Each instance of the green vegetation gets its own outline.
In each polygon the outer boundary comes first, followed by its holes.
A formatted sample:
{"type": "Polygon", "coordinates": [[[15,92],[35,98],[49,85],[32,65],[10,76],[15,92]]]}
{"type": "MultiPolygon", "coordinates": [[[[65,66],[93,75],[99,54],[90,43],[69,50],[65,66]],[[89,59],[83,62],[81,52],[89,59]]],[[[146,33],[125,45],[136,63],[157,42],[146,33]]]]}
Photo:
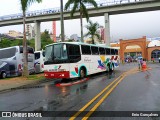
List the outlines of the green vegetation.
{"type": "Polygon", "coordinates": [[[43,80],[45,78],[44,75],[38,74],[34,74],[36,75],[29,75],[27,78],[27,80],[43,80]]]}
{"type": "MultiPolygon", "coordinates": [[[[18,46],[16,45],[22,46],[23,39],[10,40],[6,38],[3,38],[0,42],[0,48],[10,47],[13,46],[18,46]]],[[[53,43],[52,39],[51,39],[48,31],[46,29],[41,35],[41,43],[42,49],[44,49],[46,45],[53,43]]],[[[33,39],[29,40],[27,40],[27,45],[32,47],[35,48],[35,40],[33,39]]]]}
{"type": "Polygon", "coordinates": [[[94,23],[90,20],[89,19],[89,24],[84,27],[86,27],[88,31],[85,35],[86,36],[90,36],[92,40],[92,44],[96,43],[95,42],[94,39],[96,36],[99,40],[100,38],[100,36],[97,30],[101,27],[100,26],[97,22],[95,23],[94,23]]]}
{"type": "Polygon", "coordinates": [[[71,17],[73,17],[73,14],[77,11],[75,10],[79,10],[80,14],[80,18],[81,28],[81,42],[83,42],[83,24],[82,19],[84,16],[87,20],[88,23],[89,17],[88,12],[85,4],[90,4],[94,6],[96,9],[98,6],[95,0],[68,0],[66,4],[65,5],[65,10],[70,9],[73,4],[73,6],[71,12],[71,17]]]}
{"type": "Polygon", "coordinates": [[[6,38],[3,38],[0,42],[0,48],[10,47],[13,46],[22,45],[22,39],[11,40],[6,38]]]}
{"type": "Polygon", "coordinates": [[[41,48],[44,49],[46,45],[53,43],[53,40],[50,38],[49,31],[45,30],[41,35],[41,48]]]}

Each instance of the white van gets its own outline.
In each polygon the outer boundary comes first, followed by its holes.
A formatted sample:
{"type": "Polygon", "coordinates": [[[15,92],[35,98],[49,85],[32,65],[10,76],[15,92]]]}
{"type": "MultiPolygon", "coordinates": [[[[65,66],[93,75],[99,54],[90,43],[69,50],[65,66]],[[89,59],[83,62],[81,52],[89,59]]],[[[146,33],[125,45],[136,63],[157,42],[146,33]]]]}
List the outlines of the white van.
{"type": "Polygon", "coordinates": [[[34,52],[35,58],[35,72],[38,73],[45,71],[44,70],[44,59],[45,61],[44,51],[36,51],[34,52]]]}

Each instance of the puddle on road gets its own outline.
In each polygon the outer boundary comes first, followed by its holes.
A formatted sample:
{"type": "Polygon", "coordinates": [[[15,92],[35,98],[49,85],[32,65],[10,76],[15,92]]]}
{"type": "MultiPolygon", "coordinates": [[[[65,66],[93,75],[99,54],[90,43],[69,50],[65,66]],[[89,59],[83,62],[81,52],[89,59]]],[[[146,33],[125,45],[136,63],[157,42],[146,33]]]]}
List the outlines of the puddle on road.
{"type": "Polygon", "coordinates": [[[102,78],[102,81],[105,80],[111,79],[116,77],[116,73],[114,72],[107,72],[105,77],[102,78]]]}
{"type": "Polygon", "coordinates": [[[62,87],[58,88],[59,90],[59,95],[54,96],[53,100],[48,101],[47,103],[35,110],[36,111],[54,111],[66,104],[71,101],[73,96],[75,96],[75,94],[78,95],[85,93],[85,92],[87,89],[88,88],[88,84],[87,83],[83,83],[83,84],[76,85],[68,87],[62,87]]]}
{"type": "Polygon", "coordinates": [[[107,78],[110,79],[115,78],[115,72],[108,72],[107,74],[107,78]]]}

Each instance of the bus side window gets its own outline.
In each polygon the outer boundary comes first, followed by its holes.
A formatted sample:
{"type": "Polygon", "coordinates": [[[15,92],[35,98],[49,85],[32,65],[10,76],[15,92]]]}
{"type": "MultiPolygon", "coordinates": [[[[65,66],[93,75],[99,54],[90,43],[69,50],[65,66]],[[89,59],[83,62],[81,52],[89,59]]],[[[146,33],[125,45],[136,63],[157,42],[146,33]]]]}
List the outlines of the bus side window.
{"type": "Polygon", "coordinates": [[[115,55],[115,50],[113,49],[111,49],[111,55],[115,55]]]}
{"type": "Polygon", "coordinates": [[[106,54],[106,55],[110,55],[110,48],[105,48],[106,54]]]}
{"type": "Polygon", "coordinates": [[[91,51],[90,46],[85,45],[81,45],[82,54],[87,55],[91,55],[91,51]]]}
{"type": "Polygon", "coordinates": [[[28,47],[27,49],[29,54],[30,53],[34,54],[34,52],[33,48],[28,47]]]}
{"type": "Polygon", "coordinates": [[[100,47],[99,48],[100,55],[105,55],[105,49],[100,47]]]}
{"type": "Polygon", "coordinates": [[[0,51],[0,59],[6,58],[10,58],[14,56],[15,56],[16,52],[16,48],[12,48],[8,49],[4,49],[0,51]]]}
{"type": "Polygon", "coordinates": [[[70,62],[74,62],[72,63],[77,62],[81,59],[80,51],[80,49],[79,45],[67,45],[68,47],[68,53],[70,61],[70,62]]]}
{"type": "Polygon", "coordinates": [[[118,55],[118,51],[119,50],[115,49],[115,55],[118,55]]]}
{"type": "Polygon", "coordinates": [[[99,55],[98,47],[96,47],[92,46],[91,48],[93,56],[94,55],[99,55]]]}

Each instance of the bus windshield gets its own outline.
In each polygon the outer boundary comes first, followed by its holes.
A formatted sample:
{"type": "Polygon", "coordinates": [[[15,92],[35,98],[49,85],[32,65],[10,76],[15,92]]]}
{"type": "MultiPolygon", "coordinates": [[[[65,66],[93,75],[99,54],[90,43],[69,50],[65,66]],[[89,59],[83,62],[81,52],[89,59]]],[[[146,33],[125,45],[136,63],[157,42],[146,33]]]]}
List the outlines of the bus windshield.
{"type": "Polygon", "coordinates": [[[53,44],[55,45],[48,46],[46,47],[45,52],[45,59],[46,57],[45,61],[47,61],[51,62],[57,60],[64,60],[68,59],[67,52],[66,44],[53,44]]]}

